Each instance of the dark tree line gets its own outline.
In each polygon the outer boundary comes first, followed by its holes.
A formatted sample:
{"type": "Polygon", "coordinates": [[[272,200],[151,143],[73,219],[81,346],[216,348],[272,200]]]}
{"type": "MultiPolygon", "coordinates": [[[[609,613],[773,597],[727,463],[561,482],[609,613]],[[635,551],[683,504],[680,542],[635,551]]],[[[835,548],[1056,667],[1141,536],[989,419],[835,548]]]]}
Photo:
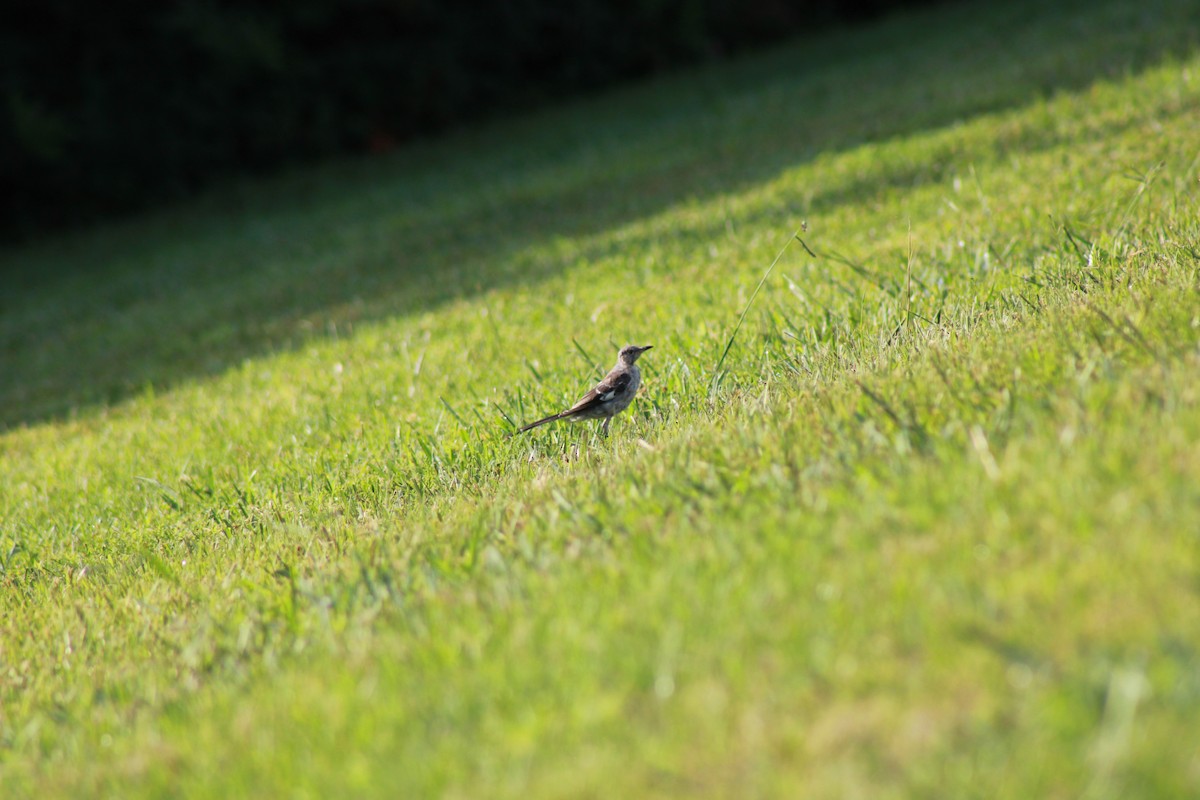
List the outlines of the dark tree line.
{"type": "Polygon", "coordinates": [[[920,0],[511,0],[489,3],[454,0],[122,0],[106,3],[65,0],[7,0],[0,11],[0,237],[11,238],[183,197],[221,175],[261,172],[326,155],[376,149],[500,111],[528,106],[677,65],[709,58],[920,0]]]}

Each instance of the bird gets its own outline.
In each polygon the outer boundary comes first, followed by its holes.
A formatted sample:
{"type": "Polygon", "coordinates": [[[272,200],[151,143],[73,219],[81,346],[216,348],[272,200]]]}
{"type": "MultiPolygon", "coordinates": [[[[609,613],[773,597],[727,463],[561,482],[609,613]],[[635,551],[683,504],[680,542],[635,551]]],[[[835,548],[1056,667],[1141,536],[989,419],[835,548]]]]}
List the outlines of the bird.
{"type": "Polygon", "coordinates": [[[626,345],[619,350],[617,363],[610,372],[568,409],[543,418],[522,427],[515,433],[522,433],[546,424],[560,420],[576,421],[581,420],[603,419],[601,434],[606,435],[612,418],[630,405],[641,384],[641,373],[636,364],[638,358],[653,346],[626,345]]]}

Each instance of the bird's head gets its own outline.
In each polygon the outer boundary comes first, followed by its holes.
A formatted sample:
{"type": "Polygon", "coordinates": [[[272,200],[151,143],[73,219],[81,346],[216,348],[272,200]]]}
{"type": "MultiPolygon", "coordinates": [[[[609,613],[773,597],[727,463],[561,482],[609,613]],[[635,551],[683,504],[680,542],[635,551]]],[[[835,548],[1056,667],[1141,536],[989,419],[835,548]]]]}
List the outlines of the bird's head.
{"type": "Polygon", "coordinates": [[[625,365],[633,365],[644,352],[652,348],[652,346],[645,346],[627,345],[619,350],[619,362],[625,365]]]}

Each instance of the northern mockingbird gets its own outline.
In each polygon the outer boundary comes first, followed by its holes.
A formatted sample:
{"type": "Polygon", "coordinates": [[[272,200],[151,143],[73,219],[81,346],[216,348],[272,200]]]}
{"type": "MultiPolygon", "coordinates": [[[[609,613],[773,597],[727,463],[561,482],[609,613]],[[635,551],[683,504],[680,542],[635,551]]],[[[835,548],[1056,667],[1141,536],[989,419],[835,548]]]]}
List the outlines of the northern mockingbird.
{"type": "Polygon", "coordinates": [[[572,421],[602,419],[601,433],[606,435],[611,418],[628,407],[640,387],[641,374],[636,362],[639,357],[653,346],[627,345],[619,351],[617,363],[605,377],[573,405],[564,411],[551,415],[520,428],[517,433],[524,432],[548,423],[564,419],[572,421]]]}

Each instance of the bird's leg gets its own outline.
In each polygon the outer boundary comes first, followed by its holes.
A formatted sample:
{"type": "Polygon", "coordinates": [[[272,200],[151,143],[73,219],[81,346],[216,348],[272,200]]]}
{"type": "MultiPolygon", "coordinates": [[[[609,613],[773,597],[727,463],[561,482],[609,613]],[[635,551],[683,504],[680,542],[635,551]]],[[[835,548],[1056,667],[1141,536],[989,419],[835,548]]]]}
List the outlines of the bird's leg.
{"type": "Polygon", "coordinates": [[[608,430],[612,417],[606,417],[603,422],[601,426],[601,435],[606,438],[608,434],[608,430]]]}

